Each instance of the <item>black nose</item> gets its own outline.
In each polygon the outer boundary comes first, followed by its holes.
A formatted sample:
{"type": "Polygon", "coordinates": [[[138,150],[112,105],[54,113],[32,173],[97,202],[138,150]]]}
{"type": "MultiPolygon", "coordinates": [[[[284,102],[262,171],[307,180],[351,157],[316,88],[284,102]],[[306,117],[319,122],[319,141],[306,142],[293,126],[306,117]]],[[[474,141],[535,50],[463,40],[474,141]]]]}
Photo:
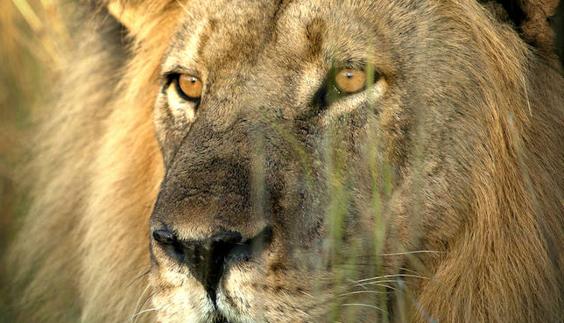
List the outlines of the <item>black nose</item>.
{"type": "Polygon", "coordinates": [[[272,234],[272,229],[268,226],[260,234],[253,238],[243,242],[242,236],[239,232],[229,231],[220,232],[205,240],[199,240],[181,241],[171,231],[164,229],[153,231],[153,237],[160,245],[164,247],[168,254],[179,261],[186,264],[194,278],[200,281],[215,305],[217,287],[224,271],[226,262],[247,261],[251,258],[253,254],[270,242],[272,234]]]}

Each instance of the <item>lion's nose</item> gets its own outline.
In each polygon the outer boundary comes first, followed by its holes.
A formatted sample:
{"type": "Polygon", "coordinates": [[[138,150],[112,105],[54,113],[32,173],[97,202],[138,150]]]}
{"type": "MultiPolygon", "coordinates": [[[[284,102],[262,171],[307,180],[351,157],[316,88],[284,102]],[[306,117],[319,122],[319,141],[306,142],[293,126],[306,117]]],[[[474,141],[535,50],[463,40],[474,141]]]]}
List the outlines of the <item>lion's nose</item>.
{"type": "Polygon", "coordinates": [[[219,282],[224,272],[225,264],[229,262],[248,261],[258,251],[263,249],[270,242],[272,234],[272,229],[268,226],[258,235],[251,239],[244,241],[241,233],[232,231],[224,231],[215,234],[208,239],[202,240],[181,241],[171,230],[163,229],[153,231],[153,237],[166,251],[170,256],[187,265],[193,277],[199,281],[203,286],[214,304],[216,300],[216,293],[219,282]]]}

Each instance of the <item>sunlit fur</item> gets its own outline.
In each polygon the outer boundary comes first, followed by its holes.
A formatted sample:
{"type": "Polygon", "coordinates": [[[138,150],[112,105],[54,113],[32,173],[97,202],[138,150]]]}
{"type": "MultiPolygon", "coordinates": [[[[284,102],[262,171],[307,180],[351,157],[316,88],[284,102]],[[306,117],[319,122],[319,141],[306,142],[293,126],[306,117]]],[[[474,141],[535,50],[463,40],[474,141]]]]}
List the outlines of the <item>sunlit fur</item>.
{"type": "MultiPolygon", "coordinates": [[[[420,170],[430,177],[428,184],[416,187],[423,190],[423,201],[393,199],[384,254],[412,253],[418,263],[409,268],[427,279],[404,276],[412,301],[400,316],[416,323],[433,319],[440,322],[557,322],[562,320],[564,251],[562,247],[564,222],[562,199],[564,195],[564,82],[561,70],[552,53],[552,33],[544,22],[556,5],[555,1],[521,1],[532,18],[522,29],[521,36],[475,0],[424,1],[372,1],[377,10],[393,12],[396,5],[413,11],[422,32],[414,34],[449,45],[448,53],[434,52],[437,61],[445,54],[454,61],[444,61],[444,68],[428,75],[430,87],[421,90],[418,84],[402,84],[402,88],[417,89],[420,96],[440,98],[443,92],[453,104],[471,112],[461,117],[465,136],[453,139],[460,174],[466,174],[454,188],[432,179],[432,173],[440,171],[441,151],[424,133],[417,140],[430,155],[420,170]],[[453,88],[469,78],[478,90],[472,97],[453,88]],[[426,24],[443,26],[447,34],[433,34],[426,24]],[[412,209],[420,208],[420,223],[414,224],[412,209]]],[[[59,104],[49,107],[36,140],[37,147],[29,176],[34,188],[31,193],[32,205],[11,252],[10,266],[22,322],[117,322],[154,320],[153,306],[159,308],[163,323],[202,319],[197,312],[183,306],[188,302],[181,290],[191,290],[194,298],[201,292],[195,282],[169,268],[152,277],[151,287],[174,284],[183,288],[155,294],[149,286],[149,220],[164,172],[162,158],[155,134],[153,111],[160,84],[158,78],[162,62],[183,13],[183,2],[150,0],[123,4],[120,8],[136,8],[122,23],[130,28],[127,33],[101,5],[97,11],[85,10],[76,37],[76,52],[72,53],[59,104]]],[[[307,321],[321,314],[323,298],[272,293],[263,299],[279,307],[270,307],[269,322],[307,321]]],[[[397,137],[386,137],[391,160],[405,158],[403,148],[393,146],[397,137]]],[[[399,266],[406,266],[405,257],[388,257],[386,271],[397,274],[399,266]]],[[[300,288],[310,277],[285,277],[286,288],[300,288]]],[[[382,123],[392,129],[402,123],[391,110],[382,123]]],[[[419,61],[408,64],[413,70],[429,62],[419,61]]],[[[408,20],[396,28],[406,28],[414,21],[408,20]]],[[[435,129],[449,126],[440,120],[435,129]]],[[[120,17],[114,6],[113,16],[120,17]]],[[[430,116],[422,122],[433,122],[430,116]]]]}

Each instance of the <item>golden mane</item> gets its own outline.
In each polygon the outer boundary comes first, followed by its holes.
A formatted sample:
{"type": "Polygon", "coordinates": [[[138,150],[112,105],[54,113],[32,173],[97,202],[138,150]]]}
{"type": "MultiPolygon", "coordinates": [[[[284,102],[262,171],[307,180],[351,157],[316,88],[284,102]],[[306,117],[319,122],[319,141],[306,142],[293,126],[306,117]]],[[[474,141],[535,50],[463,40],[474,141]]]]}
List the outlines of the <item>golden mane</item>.
{"type": "Polygon", "coordinates": [[[146,272],[150,266],[148,249],[149,236],[147,223],[163,172],[161,158],[154,134],[152,111],[160,61],[175,27],[176,18],[180,11],[176,6],[156,1],[148,7],[135,42],[132,38],[122,39],[123,32],[101,8],[101,16],[86,16],[84,34],[78,34],[76,39],[83,41],[74,60],[70,60],[64,86],[71,88],[81,83],[80,88],[62,96],[60,102],[42,123],[35,159],[30,167],[35,175],[31,196],[33,203],[14,248],[11,252],[15,294],[23,294],[20,306],[23,318],[33,321],[50,322],[75,321],[98,322],[120,321],[131,316],[140,304],[147,281],[146,272]],[[60,293],[52,294],[52,288],[60,289],[60,293]],[[100,87],[106,90],[95,93],[100,87]],[[125,41],[127,48],[122,48],[125,41]]]}
{"type": "Polygon", "coordinates": [[[469,101],[487,103],[477,107],[470,126],[483,140],[468,153],[480,156],[481,163],[468,170],[472,175],[472,196],[468,199],[466,222],[449,247],[449,253],[435,260],[436,268],[433,281],[421,286],[419,321],[426,321],[426,314],[440,321],[453,322],[467,321],[484,322],[557,322],[562,312],[562,275],[564,250],[560,241],[564,235],[564,218],[562,214],[563,178],[564,161],[562,157],[564,133],[556,129],[564,129],[562,74],[557,62],[543,60],[541,51],[534,51],[518,38],[509,26],[496,26],[493,17],[480,15],[477,2],[465,1],[455,8],[460,12],[452,12],[453,17],[467,16],[468,29],[480,42],[485,67],[471,69],[480,81],[482,99],[469,101]]]}

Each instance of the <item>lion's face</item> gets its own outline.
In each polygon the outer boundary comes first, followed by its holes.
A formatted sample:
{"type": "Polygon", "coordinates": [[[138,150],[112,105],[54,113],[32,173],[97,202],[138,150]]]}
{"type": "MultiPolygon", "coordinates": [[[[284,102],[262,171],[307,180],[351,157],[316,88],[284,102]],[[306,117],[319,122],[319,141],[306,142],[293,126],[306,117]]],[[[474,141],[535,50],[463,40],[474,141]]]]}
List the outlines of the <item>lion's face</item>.
{"type": "Polygon", "coordinates": [[[387,310],[404,280],[416,287],[424,275],[420,263],[434,257],[463,224],[456,211],[467,207],[460,198],[468,193],[466,167],[472,160],[470,152],[481,136],[467,121],[480,112],[467,103],[482,100],[478,85],[483,74],[470,73],[480,66],[482,54],[467,26],[455,18],[465,12],[448,1],[440,4],[429,1],[306,1],[276,3],[241,1],[190,1],[162,65],[162,87],[155,109],[157,133],[166,165],[166,173],[152,216],[152,302],[162,322],[208,322],[212,320],[236,322],[299,322],[356,317],[371,321],[387,310]]]}
{"type": "Polygon", "coordinates": [[[559,0],[80,0],[68,23],[69,37],[74,48],[55,46],[65,64],[55,87],[58,103],[47,106],[33,145],[33,161],[21,171],[30,187],[28,213],[8,258],[7,276],[15,295],[8,297],[23,322],[212,322],[561,322],[564,290],[564,218],[561,211],[564,192],[564,76],[554,51],[552,18],[559,0]]]}

